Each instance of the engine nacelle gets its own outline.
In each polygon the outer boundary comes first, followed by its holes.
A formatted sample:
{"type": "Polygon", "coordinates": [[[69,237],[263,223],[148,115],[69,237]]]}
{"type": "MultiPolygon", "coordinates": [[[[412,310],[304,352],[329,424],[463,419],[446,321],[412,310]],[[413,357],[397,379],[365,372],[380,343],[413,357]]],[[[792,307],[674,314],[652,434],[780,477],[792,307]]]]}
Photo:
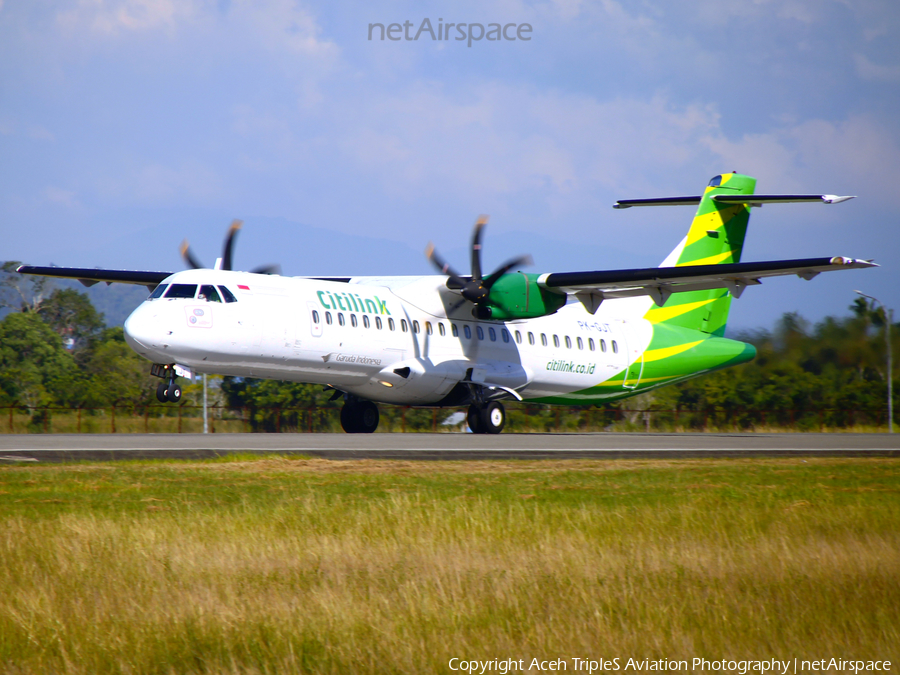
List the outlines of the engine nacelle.
{"type": "Polygon", "coordinates": [[[490,318],[497,320],[509,320],[533,318],[553,314],[566,304],[567,298],[566,294],[542,288],[537,282],[539,275],[517,272],[505,274],[491,287],[486,307],[490,307],[490,318]]]}

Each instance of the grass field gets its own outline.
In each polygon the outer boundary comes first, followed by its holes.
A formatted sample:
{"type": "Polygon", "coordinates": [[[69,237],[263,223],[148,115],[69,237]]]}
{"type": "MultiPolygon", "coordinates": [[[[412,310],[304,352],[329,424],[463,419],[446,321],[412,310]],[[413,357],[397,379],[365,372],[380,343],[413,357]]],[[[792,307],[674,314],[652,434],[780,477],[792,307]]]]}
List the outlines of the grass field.
{"type": "Polygon", "coordinates": [[[229,461],[0,466],[0,671],[7,673],[447,673],[449,659],[574,659],[682,659],[855,658],[900,661],[900,459],[465,462],[428,463],[237,457],[229,461]]]}

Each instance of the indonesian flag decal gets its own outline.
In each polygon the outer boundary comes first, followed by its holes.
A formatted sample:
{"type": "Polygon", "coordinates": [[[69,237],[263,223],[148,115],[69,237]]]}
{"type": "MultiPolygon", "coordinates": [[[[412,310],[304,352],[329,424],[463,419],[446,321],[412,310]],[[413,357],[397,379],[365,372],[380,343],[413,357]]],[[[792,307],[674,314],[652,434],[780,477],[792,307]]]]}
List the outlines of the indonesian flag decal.
{"type": "Polygon", "coordinates": [[[239,286],[237,286],[239,290],[245,293],[249,293],[251,292],[249,286],[240,284],[237,285],[239,286]]]}

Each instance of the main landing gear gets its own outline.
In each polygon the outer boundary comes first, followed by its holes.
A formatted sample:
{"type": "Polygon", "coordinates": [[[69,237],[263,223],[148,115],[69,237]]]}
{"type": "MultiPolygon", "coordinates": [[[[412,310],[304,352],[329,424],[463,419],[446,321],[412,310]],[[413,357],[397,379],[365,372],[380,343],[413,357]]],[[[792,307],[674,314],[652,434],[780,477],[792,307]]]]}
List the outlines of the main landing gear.
{"type": "Polygon", "coordinates": [[[492,401],[483,406],[471,405],[468,410],[467,415],[467,422],[470,429],[473,433],[480,434],[499,434],[502,430],[505,424],[506,419],[505,408],[500,402],[492,401]]]}
{"type": "Polygon", "coordinates": [[[341,426],[346,433],[373,433],[377,428],[379,421],[379,412],[377,406],[370,401],[353,398],[347,398],[340,415],[341,426]]]}

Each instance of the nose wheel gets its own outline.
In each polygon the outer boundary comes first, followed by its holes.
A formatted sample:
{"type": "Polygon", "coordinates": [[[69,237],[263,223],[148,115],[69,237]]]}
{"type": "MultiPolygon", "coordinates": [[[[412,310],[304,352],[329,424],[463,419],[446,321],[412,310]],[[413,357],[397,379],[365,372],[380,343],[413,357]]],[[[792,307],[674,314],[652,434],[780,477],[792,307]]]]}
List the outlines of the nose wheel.
{"type": "Polygon", "coordinates": [[[174,369],[171,365],[154,364],[151,368],[151,375],[162,378],[164,381],[157,386],[156,391],[156,398],[161,403],[169,402],[174,403],[180,402],[182,395],[182,391],[180,386],[176,384],[176,380],[177,376],[174,369]]]}
{"type": "Polygon", "coordinates": [[[504,406],[499,402],[495,401],[489,403],[482,407],[474,405],[470,406],[467,413],[467,422],[470,429],[473,433],[480,434],[499,434],[505,425],[506,418],[504,406]]]}
{"type": "Polygon", "coordinates": [[[170,402],[173,403],[178,403],[181,399],[182,391],[179,385],[178,385],[174,381],[167,383],[160,383],[156,390],[156,396],[158,401],[162,403],[170,402]]]}

